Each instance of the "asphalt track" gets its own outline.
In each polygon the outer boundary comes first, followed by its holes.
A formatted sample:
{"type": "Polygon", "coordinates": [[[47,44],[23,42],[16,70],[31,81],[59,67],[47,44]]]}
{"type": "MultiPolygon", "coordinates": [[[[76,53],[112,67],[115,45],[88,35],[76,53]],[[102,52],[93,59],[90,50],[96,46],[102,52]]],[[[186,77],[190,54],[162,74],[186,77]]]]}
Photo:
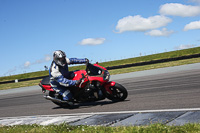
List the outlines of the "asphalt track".
{"type": "MultiPolygon", "coordinates": [[[[194,115],[200,116],[198,111],[200,111],[199,106],[200,108],[200,63],[195,64],[174,67],[157,69],[126,74],[116,75],[112,76],[112,80],[116,81],[126,87],[128,91],[128,98],[122,102],[114,103],[108,100],[105,100],[97,102],[87,103],[76,105],[72,108],[61,108],[47,100],[44,99],[39,86],[27,87],[23,88],[15,89],[7,91],[0,91],[0,121],[7,117],[27,116],[52,115],[66,114],[67,115],[78,113],[79,114],[81,113],[86,115],[86,119],[90,113],[101,112],[113,112],[112,115],[116,112],[128,112],[126,113],[122,113],[124,118],[132,117],[134,113],[130,113],[130,111],[136,111],[140,112],[143,110],[156,110],[191,109],[192,112],[187,112],[187,110],[177,112],[173,112],[174,117],[178,118],[177,117],[184,114],[186,113],[193,113],[193,108],[198,113],[194,115]]],[[[106,119],[106,115],[102,116],[106,119]]],[[[99,119],[100,116],[95,116],[99,119]]],[[[146,114],[148,118],[150,117],[146,114]]]]}

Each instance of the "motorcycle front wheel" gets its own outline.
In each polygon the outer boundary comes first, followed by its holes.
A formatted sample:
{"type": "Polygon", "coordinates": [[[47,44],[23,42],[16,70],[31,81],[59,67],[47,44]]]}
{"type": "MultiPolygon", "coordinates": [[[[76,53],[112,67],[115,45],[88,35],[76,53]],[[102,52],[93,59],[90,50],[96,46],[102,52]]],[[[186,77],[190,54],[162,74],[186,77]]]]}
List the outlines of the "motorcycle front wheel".
{"type": "Polygon", "coordinates": [[[112,94],[108,93],[106,93],[106,97],[110,100],[115,101],[123,101],[127,98],[128,94],[128,93],[125,87],[124,87],[120,84],[116,83],[115,86],[111,86],[110,89],[112,92],[112,94]]]}

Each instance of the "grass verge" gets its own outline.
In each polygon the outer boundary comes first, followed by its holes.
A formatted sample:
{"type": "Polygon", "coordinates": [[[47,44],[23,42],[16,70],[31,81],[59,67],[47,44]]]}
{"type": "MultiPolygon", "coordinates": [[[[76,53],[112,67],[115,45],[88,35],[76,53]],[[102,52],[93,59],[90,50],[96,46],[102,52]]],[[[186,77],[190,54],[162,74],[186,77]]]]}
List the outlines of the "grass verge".
{"type": "Polygon", "coordinates": [[[133,72],[146,70],[155,69],[167,67],[170,67],[184,65],[189,64],[198,63],[200,62],[200,58],[193,58],[195,59],[190,59],[175,61],[168,62],[164,63],[160,63],[148,65],[140,66],[125,68],[121,69],[109,70],[110,74],[112,75],[124,73],[133,72]]]}
{"type": "Polygon", "coordinates": [[[188,132],[192,133],[196,133],[200,132],[200,124],[186,124],[182,126],[168,126],[164,124],[158,124],[153,124],[146,126],[122,126],[116,127],[96,126],[70,126],[66,124],[54,125],[43,126],[39,125],[26,125],[8,126],[4,126],[0,127],[0,132],[5,133],[50,133],[58,133],[64,132],[69,133],[67,132],[74,133],[80,133],[84,132],[89,133],[169,133],[184,133],[188,132]]]}
{"type": "Polygon", "coordinates": [[[34,80],[26,81],[15,83],[1,84],[0,85],[0,90],[4,90],[16,88],[25,87],[38,85],[41,80],[42,79],[37,79],[39,80],[34,80]]]}
{"type": "MultiPolygon", "coordinates": [[[[112,75],[124,73],[139,71],[154,69],[167,67],[176,66],[187,64],[199,63],[200,62],[200,58],[196,58],[192,59],[189,59],[177,61],[168,62],[164,63],[153,64],[149,65],[141,66],[126,68],[121,69],[109,70],[110,74],[112,75]]],[[[40,80],[42,79],[37,79],[39,80],[33,80],[21,82],[16,83],[0,84],[0,90],[4,90],[9,89],[22,87],[38,85],[40,80]]]]}
{"type": "MultiPolygon", "coordinates": [[[[200,47],[195,47],[197,48],[193,48],[175,51],[168,52],[157,54],[139,57],[113,61],[100,63],[98,64],[104,67],[108,67],[122,65],[128,64],[135,63],[150,61],[156,60],[165,59],[183,56],[189,55],[198,54],[200,53],[200,47]]],[[[109,71],[111,75],[116,74],[132,72],[146,70],[160,68],[174,66],[182,65],[187,64],[198,63],[200,62],[200,58],[192,58],[194,59],[189,59],[164,63],[160,63],[156,64],[141,66],[133,67],[121,69],[109,70],[109,71]]],[[[23,74],[16,75],[4,77],[0,77],[0,81],[8,81],[18,79],[24,79],[36,77],[46,76],[48,75],[48,71],[38,71],[40,72],[35,72],[23,74]]],[[[28,86],[38,85],[38,84],[41,79],[37,80],[26,81],[17,83],[0,84],[0,90],[23,87],[28,86]]],[[[86,66],[83,65],[79,66],[69,67],[70,72],[71,71],[76,70],[81,70],[86,68],[84,67],[86,66]]]]}
{"type": "MultiPolygon", "coordinates": [[[[112,61],[100,63],[98,64],[105,67],[108,67],[122,65],[134,63],[145,62],[156,60],[172,58],[179,57],[183,56],[196,54],[200,54],[200,47],[195,47],[197,48],[193,48],[181,50],[168,52],[156,54],[144,56],[132,58],[125,59],[121,60],[112,61]]],[[[40,71],[36,72],[28,73],[16,75],[3,77],[0,77],[0,81],[8,81],[18,79],[25,79],[30,78],[43,76],[48,75],[48,71],[40,71]]],[[[79,66],[69,67],[70,71],[75,70],[85,69],[85,66],[81,65],[83,66],[79,66]]]]}

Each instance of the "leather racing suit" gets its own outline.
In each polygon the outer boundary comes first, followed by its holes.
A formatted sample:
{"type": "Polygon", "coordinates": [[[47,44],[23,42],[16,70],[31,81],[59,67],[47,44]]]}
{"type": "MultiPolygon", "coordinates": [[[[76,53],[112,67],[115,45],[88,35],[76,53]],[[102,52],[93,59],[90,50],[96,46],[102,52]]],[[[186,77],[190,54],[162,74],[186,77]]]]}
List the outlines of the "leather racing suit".
{"type": "Polygon", "coordinates": [[[70,58],[66,58],[67,63],[63,67],[59,65],[57,65],[53,60],[49,70],[50,82],[51,85],[54,90],[59,93],[63,96],[63,100],[71,100],[73,96],[72,95],[69,89],[67,89],[68,87],[75,86],[77,81],[75,80],[70,80],[70,78],[73,78],[75,76],[73,72],[69,72],[68,67],[69,64],[82,64],[87,62],[87,59],[83,58],[85,59],[70,58]]]}

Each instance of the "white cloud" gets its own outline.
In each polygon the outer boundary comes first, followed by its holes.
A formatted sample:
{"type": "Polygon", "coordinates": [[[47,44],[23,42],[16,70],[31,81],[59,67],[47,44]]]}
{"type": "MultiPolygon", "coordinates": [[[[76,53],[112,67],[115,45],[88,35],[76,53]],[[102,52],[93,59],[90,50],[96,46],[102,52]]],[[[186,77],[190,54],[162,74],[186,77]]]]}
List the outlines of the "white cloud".
{"type": "Polygon", "coordinates": [[[170,30],[170,31],[165,28],[161,29],[163,30],[152,30],[148,32],[145,33],[145,35],[156,36],[168,36],[172,34],[173,33],[175,32],[172,30],[170,30]]]}
{"type": "Polygon", "coordinates": [[[28,61],[24,63],[24,67],[27,68],[30,66],[37,64],[41,64],[49,61],[52,59],[52,55],[45,55],[45,57],[41,59],[37,60],[36,61],[31,63],[32,62],[28,61]]]}
{"type": "Polygon", "coordinates": [[[196,46],[197,45],[191,44],[187,44],[189,45],[181,45],[177,47],[173,48],[177,50],[192,48],[196,46]]]}
{"type": "Polygon", "coordinates": [[[13,67],[15,68],[9,69],[5,74],[4,72],[4,76],[7,75],[11,75],[11,73],[14,73],[17,69],[17,67],[13,67]]]}
{"type": "Polygon", "coordinates": [[[84,39],[80,42],[78,43],[81,45],[98,45],[104,43],[104,41],[107,39],[103,38],[86,38],[88,39],[84,39]]]}
{"type": "Polygon", "coordinates": [[[163,16],[158,15],[149,17],[148,18],[144,18],[139,15],[135,15],[137,16],[128,16],[123,18],[119,20],[117,25],[115,29],[119,31],[116,33],[121,33],[127,31],[145,31],[153,29],[158,28],[165,26],[172,21],[170,18],[163,16]]]}
{"type": "Polygon", "coordinates": [[[45,61],[50,61],[52,59],[52,55],[45,55],[45,61]]]}
{"type": "Polygon", "coordinates": [[[200,21],[196,21],[192,22],[188,23],[190,24],[185,25],[184,29],[182,30],[186,31],[191,30],[200,29],[200,21]]]}
{"type": "Polygon", "coordinates": [[[44,55],[46,56],[41,59],[37,60],[33,62],[27,61],[23,64],[19,66],[13,67],[15,68],[10,69],[5,73],[4,74],[4,75],[8,75],[9,74],[14,73],[19,70],[22,69],[22,70],[29,69],[32,65],[41,64],[47,62],[51,60],[53,55],[51,54],[46,54],[48,55],[44,55]]]}
{"type": "Polygon", "coordinates": [[[28,61],[27,60],[24,64],[25,69],[26,68],[30,66],[32,64],[28,61]]]}
{"type": "Polygon", "coordinates": [[[165,15],[179,16],[183,17],[187,17],[196,16],[200,15],[200,6],[197,6],[185,5],[177,3],[166,3],[168,4],[161,5],[160,8],[160,14],[165,15]]]}

